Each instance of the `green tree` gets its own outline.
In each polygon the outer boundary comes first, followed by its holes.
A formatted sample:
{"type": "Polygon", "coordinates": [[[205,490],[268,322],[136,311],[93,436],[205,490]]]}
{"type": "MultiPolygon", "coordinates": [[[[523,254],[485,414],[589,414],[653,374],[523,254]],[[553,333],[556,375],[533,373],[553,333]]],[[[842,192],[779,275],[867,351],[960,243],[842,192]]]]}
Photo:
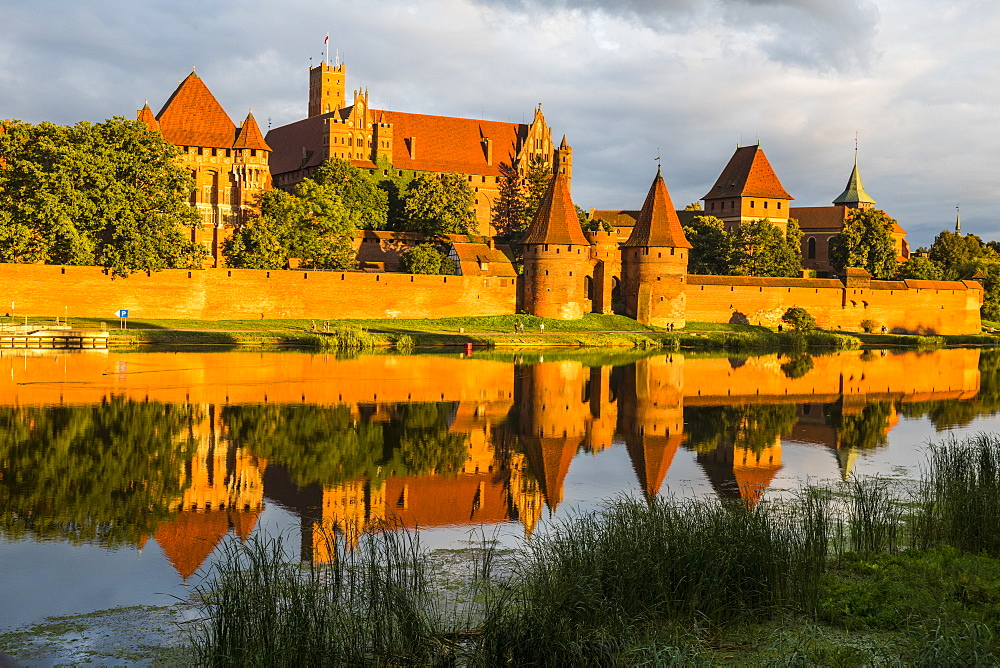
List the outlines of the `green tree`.
{"type": "Polygon", "coordinates": [[[897,273],[898,278],[903,279],[938,280],[943,280],[943,270],[939,263],[924,257],[916,256],[912,256],[903,263],[899,265],[897,273]]]}
{"type": "Polygon", "coordinates": [[[353,244],[355,230],[354,219],[344,205],[335,188],[307,179],[296,186],[295,196],[276,190],[265,193],[261,201],[261,216],[238,228],[224,244],[228,267],[275,269],[287,267],[291,258],[299,258],[303,267],[321,269],[346,269],[354,266],[356,255],[353,244]]]}
{"type": "Polygon", "coordinates": [[[353,166],[347,160],[332,158],[322,164],[311,177],[319,185],[330,188],[338,194],[346,209],[352,225],[357,229],[372,229],[379,230],[386,229],[388,222],[389,200],[387,191],[379,187],[379,181],[369,171],[353,166]]]}
{"type": "Polygon", "coordinates": [[[830,260],[836,271],[842,274],[847,267],[864,268],[875,279],[889,279],[895,276],[897,268],[895,243],[891,235],[896,221],[880,210],[869,209],[867,210],[854,210],[845,222],[841,233],[833,237],[830,242],[830,260]]]}
{"type": "Polygon", "coordinates": [[[700,202],[696,201],[691,203],[690,203],[684,207],[684,211],[702,211],[702,206],[700,202]]]}
{"type": "Polygon", "coordinates": [[[995,260],[1000,258],[997,252],[983,242],[978,236],[970,234],[965,235],[955,232],[945,230],[938,234],[929,250],[929,258],[941,266],[944,280],[960,280],[970,277],[971,273],[966,274],[970,267],[974,266],[978,260],[995,260]]]}
{"type": "Polygon", "coordinates": [[[404,272],[414,274],[440,274],[451,275],[456,273],[455,263],[434,245],[429,243],[424,243],[408,249],[401,254],[401,259],[404,272]]]}
{"type": "Polygon", "coordinates": [[[801,256],[800,245],[802,233],[795,221],[789,220],[785,234],[768,219],[764,219],[740,224],[733,234],[732,274],[765,277],[797,276],[801,271],[801,256]]]}
{"type": "Polygon", "coordinates": [[[733,237],[725,228],[723,221],[713,216],[695,216],[683,229],[686,237],[692,245],[689,256],[688,271],[693,274],[728,275],[733,271],[733,237]]]}
{"type": "Polygon", "coordinates": [[[781,320],[793,328],[796,332],[803,332],[811,330],[815,327],[815,318],[805,309],[801,307],[790,307],[783,315],[781,320]]]}
{"type": "Polygon", "coordinates": [[[511,243],[522,237],[527,225],[525,218],[526,202],[523,191],[521,178],[517,168],[508,163],[499,164],[500,175],[498,182],[498,195],[494,203],[491,214],[491,221],[496,233],[497,238],[504,243],[511,243]]]}
{"type": "Polygon", "coordinates": [[[177,164],[178,149],[140,123],[116,117],[99,124],[80,122],[73,126],[60,126],[49,123],[34,125],[17,121],[4,122],[5,131],[0,137],[0,221],[0,238],[14,245],[4,251],[4,259],[79,265],[102,265],[115,275],[126,276],[133,271],[200,266],[205,253],[202,247],[189,241],[183,229],[198,226],[198,217],[186,203],[194,182],[177,164]]]}
{"type": "Polygon", "coordinates": [[[476,224],[474,209],[475,196],[466,178],[460,174],[443,174],[439,177],[430,173],[420,173],[410,184],[404,203],[404,220],[400,222],[398,230],[421,233],[427,236],[436,236],[452,234],[471,234],[475,232],[476,224]]]}
{"type": "Polygon", "coordinates": [[[527,229],[534,217],[547,191],[553,176],[551,166],[545,159],[537,158],[531,161],[527,168],[525,177],[522,181],[525,205],[522,213],[523,229],[527,229]]]}

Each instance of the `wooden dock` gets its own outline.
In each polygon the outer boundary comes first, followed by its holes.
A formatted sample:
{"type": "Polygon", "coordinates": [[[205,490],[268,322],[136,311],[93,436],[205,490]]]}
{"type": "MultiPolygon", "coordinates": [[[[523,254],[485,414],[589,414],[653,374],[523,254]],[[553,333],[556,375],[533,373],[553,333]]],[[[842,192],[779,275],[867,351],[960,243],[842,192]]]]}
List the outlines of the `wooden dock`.
{"type": "Polygon", "coordinates": [[[77,330],[65,328],[39,329],[22,328],[0,329],[0,349],[107,349],[109,336],[108,331],[84,330],[77,330]]]}

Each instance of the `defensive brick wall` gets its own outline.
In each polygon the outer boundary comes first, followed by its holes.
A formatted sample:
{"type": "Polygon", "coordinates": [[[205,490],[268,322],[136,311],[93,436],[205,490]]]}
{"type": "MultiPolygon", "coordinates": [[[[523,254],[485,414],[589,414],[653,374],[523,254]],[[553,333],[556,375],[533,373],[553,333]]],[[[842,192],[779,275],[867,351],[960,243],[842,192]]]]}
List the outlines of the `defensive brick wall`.
{"type": "Polygon", "coordinates": [[[15,314],[106,318],[111,320],[118,309],[128,309],[133,318],[236,319],[281,318],[426,318],[515,313],[517,288],[513,278],[470,276],[447,276],[295,270],[272,271],[231,269],[176,270],[133,274],[127,278],[113,278],[98,267],[0,264],[0,313],[8,313],[11,300],[15,305],[15,314]]]}
{"type": "Polygon", "coordinates": [[[896,333],[945,334],[977,333],[981,330],[980,309],[983,293],[980,284],[969,281],[873,281],[863,286],[847,287],[838,279],[757,278],[687,275],[686,317],[689,322],[724,322],[776,326],[786,309],[796,306],[804,308],[815,318],[819,327],[860,332],[862,320],[870,319],[896,333]]]}

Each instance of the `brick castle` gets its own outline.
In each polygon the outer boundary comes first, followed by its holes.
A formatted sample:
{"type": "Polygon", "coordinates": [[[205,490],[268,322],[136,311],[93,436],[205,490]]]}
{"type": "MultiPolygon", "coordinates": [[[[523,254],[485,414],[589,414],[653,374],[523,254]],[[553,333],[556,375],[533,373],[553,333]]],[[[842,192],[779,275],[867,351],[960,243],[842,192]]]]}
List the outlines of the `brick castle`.
{"type": "MultiPolygon", "coordinates": [[[[59,314],[71,302],[77,315],[99,316],[128,307],[137,318],[424,317],[526,313],[572,320],[590,312],[611,313],[616,307],[639,322],[681,328],[688,320],[776,325],[787,308],[800,305],[812,313],[820,327],[857,331],[865,319],[894,331],[930,333],[973,333],[981,330],[982,285],[974,281],[876,281],[859,269],[849,269],[843,279],[757,278],[687,274],[689,245],[682,228],[682,218],[700,212],[676,211],[659,171],[640,210],[591,212],[592,218],[612,223],[615,232],[583,232],[571,198],[572,150],[565,139],[556,147],[539,105],[530,124],[503,123],[371,109],[367,91],[354,91],[348,105],[345,65],[324,63],[310,69],[308,118],[269,131],[264,137],[251,113],[237,127],[195,72],[182,81],[155,117],[146,104],[138,118],[182,149],[181,162],[197,182],[191,201],[204,223],[193,235],[211,254],[204,271],[172,270],[114,280],[99,268],[0,265],[0,280],[24,311],[59,314]],[[331,157],[374,171],[461,173],[473,187],[481,239],[448,238],[459,276],[413,276],[397,273],[401,251],[422,241],[416,234],[360,231],[355,241],[361,272],[225,270],[220,248],[229,231],[254,215],[254,202],[272,184],[289,189],[331,157]],[[522,171],[538,160],[549,165],[555,175],[524,240],[524,272],[519,277],[508,258],[491,242],[490,214],[498,192],[501,164],[522,171]]],[[[801,221],[803,263],[808,269],[828,269],[829,239],[840,231],[852,210],[874,207],[855,164],[844,192],[828,207],[795,207],[759,145],[738,148],[704,199],[704,214],[719,217],[730,228],[765,217],[782,229],[791,217],[801,221]]],[[[909,256],[904,230],[893,232],[900,260],[909,256]]]]}

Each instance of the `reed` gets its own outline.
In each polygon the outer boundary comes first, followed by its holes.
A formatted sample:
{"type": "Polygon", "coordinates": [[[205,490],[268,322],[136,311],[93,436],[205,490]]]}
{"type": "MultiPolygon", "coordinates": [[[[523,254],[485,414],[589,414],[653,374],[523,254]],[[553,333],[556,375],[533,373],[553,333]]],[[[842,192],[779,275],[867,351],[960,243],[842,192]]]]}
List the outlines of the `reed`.
{"type": "Polygon", "coordinates": [[[969,552],[983,552],[992,556],[1000,556],[1000,435],[981,434],[963,441],[952,439],[930,447],[926,468],[923,473],[919,494],[920,505],[913,522],[914,546],[925,548],[945,544],[969,552]]]}

